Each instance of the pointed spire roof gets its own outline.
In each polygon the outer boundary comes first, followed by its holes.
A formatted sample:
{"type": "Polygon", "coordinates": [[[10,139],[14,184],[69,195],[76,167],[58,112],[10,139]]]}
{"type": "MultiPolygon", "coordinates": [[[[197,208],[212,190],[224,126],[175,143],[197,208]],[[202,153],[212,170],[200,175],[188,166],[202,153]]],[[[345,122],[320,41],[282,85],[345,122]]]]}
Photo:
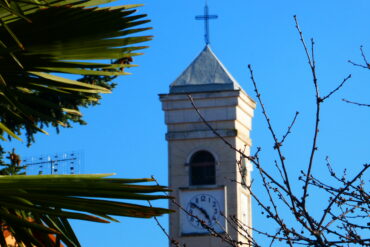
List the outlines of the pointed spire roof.
{"type": "Polygon", "coordinates": [[[170,93],[180,93],[197,92],[214,91],[235,90],[242,89],[236,81],[212,51],[207,44],[203,50],[191,64],[187,68],[170,86],[170,93]]]}

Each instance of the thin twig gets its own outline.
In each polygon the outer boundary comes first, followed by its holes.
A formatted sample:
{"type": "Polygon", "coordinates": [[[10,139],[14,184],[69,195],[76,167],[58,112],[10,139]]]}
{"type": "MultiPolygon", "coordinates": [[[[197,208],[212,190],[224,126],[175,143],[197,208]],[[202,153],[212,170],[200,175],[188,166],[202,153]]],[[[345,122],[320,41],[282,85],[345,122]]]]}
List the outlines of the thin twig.
{"type": "Polygon", "coordinates": [[[367,60],[366,56],[363,50],[363,46],[361,45],[360,47],[361,55],[364,61],[365,65],[356,63],[350,60],[348,60],[348,62],[355,66],[362,67],[360,68],[370,69],[370,65],[367,60]]]}
{"type": "Polygon", "coordinates": [[[350,74],[344,79],[343,80],[337,88],[336,88],[332,91],[326,96],[322,98],[322,101],[325,101],[327,99],[336,92],[343,86],[345,82],[351,78],[351,74],[350,74]]]}
{"type": "Polygon", "coordinates": [[[369,62],[368,62],[365,54],[363,48],[362,44],[360,47],[361,55],[362,56],[365,63],[365,64],[369,65],[369,62]]]}
{"type": "MultiPolygon", "coordinates": [[[[162,225],[156,216],[153,217],[156,222],[156,223],[158,226],[166,236],[172,245],[176,246],[177,247],[181,247],[179,242],[172,238],[170,236],[166,230],[162,225]]],[[[148,199],[149,206],[152,207],[152,205],[150,201],[148,199]]],[[[153,176],[152,177],[153,179],[153,176]]]]}
{"type": "Polygon", "coordinates": [[[292,121],[287,130],[286,134],[283,136],[281,141],[280,142],[281,146],[282,145],[287,137],[291,132],[291,130],[294,125],[299,114],[298,110],[295,114],[295,115],[292,121]]]}
{"type": "MultiPolygon", "coordinates": [[[[317,150],[317,139],[319,130],[320,114],[320,104],[323,102],[320,96],[319,91],[316,73],[315,61],[313,61],[313,50],[314,42],[312,38],[311,40],[312,54],[310,55],[305,41],[296,16],[294,14],[295,25],[296,23],[296,28],[299,34],[301,43],[302,43],[311,71],[314,85],[315,89],[316,105],[315,126],[312,147],[307,170],[307,174],[303,190],[302,203],[305,208],[306,199],[308,190],[309,180],[311,175],[312,165],[313,167],[314,156],[317,150]]],[[[309,223],[312,224],[312,222],[309,223]]]]}
{"type": "Polygon", "coordinates": [[[370,107],[370,104],[365,104],[356,102],[350,101],[346,99],[342,99],[343,102],[344,100],[344,102],[360,106],[370,107]]]}

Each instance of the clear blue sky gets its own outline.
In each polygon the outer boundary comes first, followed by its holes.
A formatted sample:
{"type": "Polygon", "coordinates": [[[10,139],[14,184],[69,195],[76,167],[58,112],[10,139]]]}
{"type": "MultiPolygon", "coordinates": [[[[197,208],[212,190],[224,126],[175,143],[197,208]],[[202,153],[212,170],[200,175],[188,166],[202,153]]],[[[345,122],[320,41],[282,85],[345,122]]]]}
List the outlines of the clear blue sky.
{"type": "MultiPolygon", "coordinates": [[[[350,65],[347,60],[361,61],[359,48],[362,44],[370,56],[370,26],[369,22],[370,2],[363,0],[346,1],[342,0],[314,0],[308,1],[284,0],[280,1],[266,0],[233,0],[227,1],[209,0],[210,13],[219,15],[219,19],[210,21],[211,45],[214,52],[251,97],[255,98],[247,69],[247,64],[252,64],[257,82],[276,130],[282,135],[285,131],[296,111],[302,112],[284,148],[292,177],[298,177],[298,171],[304,168],[308,160],[308,148],[311,144],[313,129],[314,102],[312,81],[308,65],[294,25],[293,15],[297,14],[305,38],[315,38],[318,75],[322,93],[326,94],[335,87],[350,73],[354,76],[346,85],[323,106],[322,126],[320,130],[319,153],[314,169],[314,174],[325,174],[325,156],[329,155],[336,169],[349,168],[359,170],[364,162],[369,162],[370,132],[370,108],[362,108],[343,103],[342,97],[370,104],[370,72],[350,65]]],[[[141,67],[131,69],[132,75],[117,79],[118,86],[111,95],[105,95],[101,105],[83,111],[88,125],[62,130],[60,134],[50,131],[50,136],[38,135],[36,143],[29,148],[17,142],[12,142],[23,156],[34,156],[81,149],[84,153],[84,173],[116,173],[120,177],[149,177],[153,174],[161,184],[167,184],[167,145],[164,137],[166,130],[158,94],[168,92],[168,86],[185,69],[204,47],[202,22],[193,20],[195,15],[203,14],[204,0],[168,0],[128,1],[120,0],[117,4],[145,3],[139,13],[147,13],[154,29],[146,33],[154,36],[143,56],[135,58],[134,63],[141,67]]],[[[167,240],[153,220],[142,220],[121,218],[122,223],[101,224],[87,223],[74,223],[83,247],[117,246],[154,247],[167,246],[167,240]]],[[[272,142],[261,114],[261,108],[257,107],[252,130],[253,150],[260,145],[263,149],[262,156],[265,166],[272,166],[273,159],[272,142]]],[[[254,227],[266,227],[266,219],[260,217],[259,210],[254,205],[254,227]]],[[[167,225],[167,217],[161,217],[162,224],[167,225]]],[[[159,206],[166,206],[167,202],[161,202],[159,206]]]]}

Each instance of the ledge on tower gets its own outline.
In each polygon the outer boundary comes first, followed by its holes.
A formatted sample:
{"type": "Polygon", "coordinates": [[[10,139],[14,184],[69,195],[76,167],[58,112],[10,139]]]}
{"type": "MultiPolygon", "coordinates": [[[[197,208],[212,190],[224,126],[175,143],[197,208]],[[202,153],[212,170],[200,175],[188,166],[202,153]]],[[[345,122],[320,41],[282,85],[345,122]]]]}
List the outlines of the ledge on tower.
{"type": "Polygon", "coordinates": [[[204,49],[197,57],[187,68],[170,86],[170,93],[180,93],[203,92],[216,91],[235,90],[239,90],[242,88],[240,86],[212,51],[208,45],[204,49]]]}

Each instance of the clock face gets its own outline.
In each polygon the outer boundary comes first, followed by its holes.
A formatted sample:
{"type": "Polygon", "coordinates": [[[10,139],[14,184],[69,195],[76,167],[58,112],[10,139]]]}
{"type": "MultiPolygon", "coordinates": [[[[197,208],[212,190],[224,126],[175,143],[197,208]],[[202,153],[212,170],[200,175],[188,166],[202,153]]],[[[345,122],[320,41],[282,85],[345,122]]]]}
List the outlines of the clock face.
{"type": "Polygon", "coordinates": [[[220,212],[220,205],[217,199],[213,196],[209,194],[204,193],[200,194],[197,194],[193,196],[187,204],[186,208],[190,215],[187,215],[187,219],[190,223],[192,225],[196,228],[203,229],[202,225],[200,221],[202,221],[209,226],[213,227],[218,221],[221,215],[220,212]]]}
{"type": "Polygon", "coordinates": [[[208,226],[212,227],[215,231],[220,233],[224,232],[225,226],[225,219],[223,215],[225,215],[225,197],[224,188],[217,188],[213,189],[208,189],[180,190],[180,204],[185,208],[186,212],[180,210],[180,225],[182,234],[209,234],[209,231],[203,227],[201,221],[205,223],[208,226]]]}

